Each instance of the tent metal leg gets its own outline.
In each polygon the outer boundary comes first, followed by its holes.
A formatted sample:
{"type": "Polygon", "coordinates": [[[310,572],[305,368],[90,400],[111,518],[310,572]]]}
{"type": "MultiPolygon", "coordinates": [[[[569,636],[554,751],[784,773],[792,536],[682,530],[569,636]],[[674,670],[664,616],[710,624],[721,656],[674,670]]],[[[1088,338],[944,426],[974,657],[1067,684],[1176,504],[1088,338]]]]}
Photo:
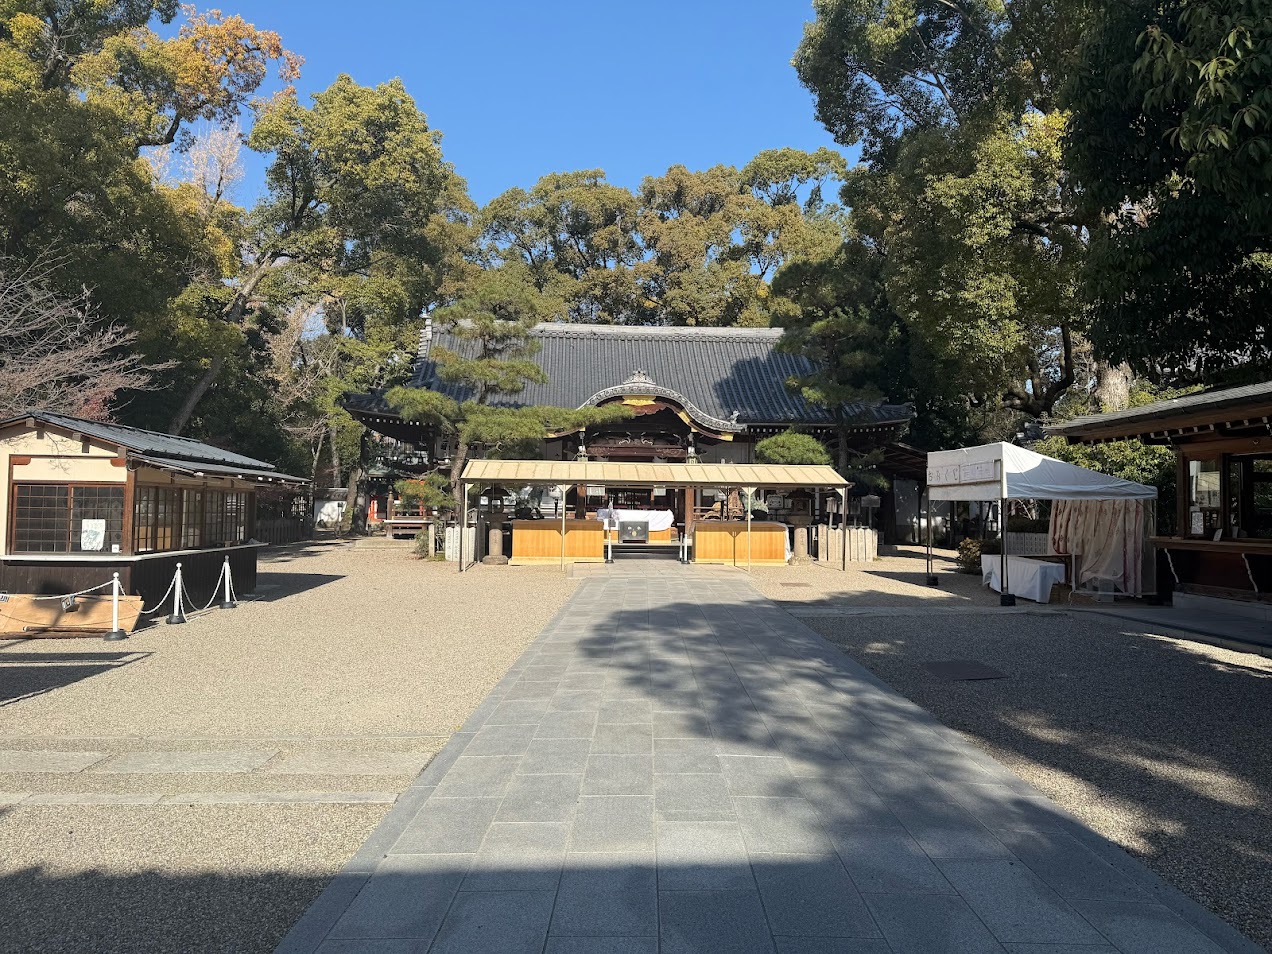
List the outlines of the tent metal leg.
{"type": "Polygon", "coordinates": [[[933,587],[939,586],[939,581],[934,573],[933,564],[933,544],[932,513],[930,493],[930,489],[925,489],[926,553],[926,585],[933,587]]]}
{"type": "Polygon", "coordinates": [[[1009,569],[1007,538],[1007,502],[1004,497],[1000,502],[1000,512],[999,516],[1000,528],[1000,607],[1012,607],[1016,605],[1016,598],[1009,591],[1009,569]]]}

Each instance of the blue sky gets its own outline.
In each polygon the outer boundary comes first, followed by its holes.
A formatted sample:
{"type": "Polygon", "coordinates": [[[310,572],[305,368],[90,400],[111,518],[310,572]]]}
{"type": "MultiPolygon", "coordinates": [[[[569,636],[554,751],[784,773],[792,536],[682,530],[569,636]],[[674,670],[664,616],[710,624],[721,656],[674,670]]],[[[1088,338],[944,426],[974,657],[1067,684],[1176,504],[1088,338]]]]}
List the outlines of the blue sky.
{"type": "MultiPolygon", "coordinates": [[[[801,87],[789,62],[812,11],[810,0],[644,0],[636,5],[577,0],[461,2],[441,0],[222,0],[216,5],[281,34],[287,46],[307,59],[299,86],[302,96],[324,88],[342,71],[368,86],[400,76],[433,127],[444,132],[443,152],[469,182],[470,195],[481,204],[513,185],[527,187],[548,172],[600,167],[614,183],[634,188],[645,175],[660,174],[677,162],[696,170],[720,163],[741,165],[761,150],[789,146],[807,150],[836,144],[815,119],[810,94],[801,87]]],[[[236,199],[249,205],[261,187],[262,161],[247,154],[247,176],[236,199]]]]}

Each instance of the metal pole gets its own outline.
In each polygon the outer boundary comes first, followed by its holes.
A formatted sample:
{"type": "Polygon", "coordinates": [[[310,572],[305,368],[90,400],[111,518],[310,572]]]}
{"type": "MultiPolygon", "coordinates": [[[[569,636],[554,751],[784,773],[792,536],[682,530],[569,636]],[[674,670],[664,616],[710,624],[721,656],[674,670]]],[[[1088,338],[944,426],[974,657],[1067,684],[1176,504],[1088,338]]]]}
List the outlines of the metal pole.
{"type": "Polygon", "coordinates": [[[183,612],[182,599],[183,582],[182,577],[182,564],[178,562],[175,569],[173,588],[173,612],[165,621],[169,624],[181,624],[186,622],[183,612]]]}
{"type": "Polygon", "coordinates": [[[925,489],[926,550],[926,560],[927,568],[926,585],[935,587],[940,585],[934,572],[933,565],[933,537],[930,487],[925,489]]]}
{"type": "Polygon", "coordinates": [[[841,570],[846,572],[847,567],[847,550],[848,544],[846,519],[847,505],[847,488],[843,488],[839,490],[840,500],[840,512],[842,541],[841,570]]]}
{"type": "Polygon", "coordinates": [[[223,599],[219,608],[226,609],[236,608],[236,602],[232,599],[231,590],[231,569],[228,554],[224,560],[223,568],[224,584],[223,599]]]}
{"type": "Polygon", "coordinates": [[[121,588],[119,573],[115,571],[112,582],[112,623],[111,630],[103,636],[106,641],[119,641],[127,638],[127,634],[122,631],[119,624],[119,600],[121,588]]]}
{"type": "Polygon", "coordinates": [[[1009,581],[1008,560],[1006,498],[1000,498],[1000,505],[1000,574],[1000,606],[1009,607],[1016,605],[1015,597],[1009,593],[1009,581]]]}

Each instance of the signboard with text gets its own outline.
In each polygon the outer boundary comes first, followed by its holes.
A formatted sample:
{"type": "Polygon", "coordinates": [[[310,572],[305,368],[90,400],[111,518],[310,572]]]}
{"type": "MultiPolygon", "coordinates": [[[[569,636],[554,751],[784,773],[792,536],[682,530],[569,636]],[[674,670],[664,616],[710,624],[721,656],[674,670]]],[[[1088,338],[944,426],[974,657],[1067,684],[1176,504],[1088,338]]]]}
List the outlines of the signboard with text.
{"type": "Polygon", "coordinates": [[[1001,460],[981,461],[982,462],[946,464],[928,467],[927,476],[929,486],[947,486],[951,485],[989,483],[998,480],[1001,472],[1001,460]]]}

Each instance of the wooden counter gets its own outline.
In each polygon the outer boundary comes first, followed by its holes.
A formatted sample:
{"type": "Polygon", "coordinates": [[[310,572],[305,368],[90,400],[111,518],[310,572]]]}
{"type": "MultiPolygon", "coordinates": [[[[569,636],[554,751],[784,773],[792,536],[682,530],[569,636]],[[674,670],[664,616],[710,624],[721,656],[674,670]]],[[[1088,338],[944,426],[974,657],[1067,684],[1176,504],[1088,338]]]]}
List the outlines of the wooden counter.
{"type": "MultiPolygon", "coordinates": [[[[695,563],[747,566],[748,560],[747,525],[745,521],[704,521],[693,525],[693,559],[695,563]]],[[[787,526],[781,523],[752,521],[751,525],[750,544],[750,564],[755,565],[786,565],[787,526]]]]}
{"type": "MultiPolygon", "coordinates": [[[[513,565],[561,563],[561,520],[544,519],[540,520],[512,520],[512,555],[509,562],[513,565]]],[[[601,521],[591,520],[566,519],[565,524],[565,562],[604,562],[604,529],[601,521]]]]}

